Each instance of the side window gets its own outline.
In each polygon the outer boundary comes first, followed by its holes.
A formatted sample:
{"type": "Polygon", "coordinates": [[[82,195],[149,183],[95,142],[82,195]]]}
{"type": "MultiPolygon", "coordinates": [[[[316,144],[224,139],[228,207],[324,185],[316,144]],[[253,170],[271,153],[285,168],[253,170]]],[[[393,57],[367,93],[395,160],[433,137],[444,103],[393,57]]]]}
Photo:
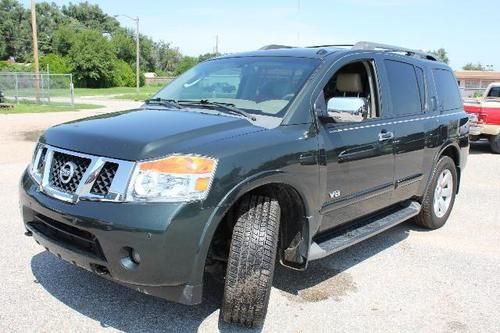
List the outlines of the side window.
{"type": "Polygon", "coordinates": [[[323,89],[320,103],[323,108],[327,109],[328,115],[333,118],[335,122],[356,122],[379,117],[378,96],[378,92],[376,84],[375,70],[372,61],[358,61],[346,65],[341,68],[331,77],[329,81],[323,89]]]}
{"type": "Polygon", "coordinates": [[[419,88],[421,103],[423,109],[425,109],[426,103],[426,98],[427,94],[426,93],[426,89],[425,78],[423,69],[419,67],[415,67],[416,72],[417,76],[417,80],[419,88]]]}
{"type": "Polygon", "coordinates": [[[416,72],[414,66],[410,64],[391,60],[385,60],[385,65],[388,77],[391,99],[394,113],[399,116],[414,114],[422,112],[422,101],[416,72]]]}
{"type": "Polygon", "coordinates": [[[442,69],[433,69],[433,73],[440,105],[440,110],[445,111],[460,108],[461,106],[461,98],[460,94],[455,77],[450,71],[442,69]]]}

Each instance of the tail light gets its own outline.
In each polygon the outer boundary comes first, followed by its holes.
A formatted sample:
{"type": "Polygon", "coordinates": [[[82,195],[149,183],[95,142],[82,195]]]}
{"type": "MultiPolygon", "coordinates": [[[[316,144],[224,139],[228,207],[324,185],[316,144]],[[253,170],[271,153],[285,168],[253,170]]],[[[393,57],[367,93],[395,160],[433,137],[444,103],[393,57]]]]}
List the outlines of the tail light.
{"type": "Polygon", "coordinates": [[[487,114],[481,112],[477,114],[478,118],[478,123],[487,123],[487,114]]]}

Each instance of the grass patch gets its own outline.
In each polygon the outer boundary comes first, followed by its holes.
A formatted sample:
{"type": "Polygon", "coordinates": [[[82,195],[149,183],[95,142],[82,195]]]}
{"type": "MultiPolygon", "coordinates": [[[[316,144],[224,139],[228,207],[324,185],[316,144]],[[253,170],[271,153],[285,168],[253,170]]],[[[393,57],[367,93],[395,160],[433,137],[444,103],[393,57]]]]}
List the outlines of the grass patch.
{"type": "MultiPolygon", "coordinates": [[[[164,85],[148,85],[141,87],[138,94],[135,87],[124,87],[102,88],[75,88],[74,92],[76,97],[101,96],[115,96],[122,95],[124,99],[138,99],[147,98],[159,91],[164,85]]],[[[54,88],[50,89],[50,97],[70,97],[70,92],[69,87],[64,89],[54,88]]],[[[20,89],[17,91],[17,96],[34,96],[34,89],[20,89]]],[[[7,96],[16,96],[16,92],[11,89],[3,89],[4,94],[7,96]]],[[[44,91],[42,95],[45,98],[48,92],[44,91]]]]}
{"type": "Polygon", "coordinates": [[[27,102],[23,102],[18,104],[14,104],[14,107],[10,108],[0,108],[0,114],[7,114],[30,113],[35,113],[56,112],[77,111],[87,109],[97,109],[105,107],[101,105],[87,104],[76,104],[73,106],[66,104],[61,103],[41,104],[31,103],[27,102]]]}
{"type": "MultiPolygon", "coordinates": [[[[98,89],[84,88],[75,88],[75,96],[98,96],[121,95],[137,95],[136,88],[134,87],[114,87],[112,88],[102,88],[98,89]]],[[[148,86],[150,85],[141,87],[139,91],[139,95],[146,95],[148,96],[154,94],[161,89],[161,86],[148,86]]]]}
{"type": "Polygon", "coordinates": [[[102,88],[95,89],[89,88],[75,88],[75,96],[79,97],[86,96],[117,96],[117,99],[120,95],[124,99],[130,99],[135,100],[146,99],[160,90],[164,86],[154,85],[147,85],[140,88],[139,92],[138,94],[135,87],[124,87],[102,88]]]}

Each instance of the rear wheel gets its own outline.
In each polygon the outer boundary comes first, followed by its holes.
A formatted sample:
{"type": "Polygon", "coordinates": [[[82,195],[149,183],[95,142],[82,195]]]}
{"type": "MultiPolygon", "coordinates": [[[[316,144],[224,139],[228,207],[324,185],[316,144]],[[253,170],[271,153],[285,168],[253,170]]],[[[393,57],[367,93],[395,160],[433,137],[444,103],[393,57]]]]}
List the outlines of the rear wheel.
{"type": "Polygon", "coordinates": [[[443,226],[446,222],[451,212],[455,199],[457,184],[457,173],[455,163],[450,157],[444,155],[438,162],[433,171],[431,180],[424,196],[422,203],[422,210],[415,220],[418,225],[431,229],[437,229],[443,226]]]}
{"type": "Polygon", "coordinates": [[[494,136],[490,136],[489,140],[490,142],[490,146],[492,151],[497,154],[500,154],[500,134],[494,136]]]}
{"type": "Polygon", "coordinates": [[[258,326],[263,324],[267,310],[274,272],[280,217],[280,207],[277,200],[264,195],[250,195],[242,199],[236,216],[237,220],[233,230],[227,268],[223,302],[221,309],[221,316],[225,322],[236,323],[249,327],[258,326]]]}

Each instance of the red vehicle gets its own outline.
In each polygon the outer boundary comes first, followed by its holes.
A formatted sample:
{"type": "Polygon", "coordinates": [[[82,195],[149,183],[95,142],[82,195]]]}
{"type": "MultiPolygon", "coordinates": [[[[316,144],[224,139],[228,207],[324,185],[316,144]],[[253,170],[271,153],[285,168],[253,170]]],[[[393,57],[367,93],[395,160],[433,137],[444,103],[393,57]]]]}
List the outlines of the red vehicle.
{"type": "Polygon", "coordinates": [[[465,111],[470,114],[470,137],[471,141],[476,141],[483,138],[487,138],[489,140],[491,148],[494,153],[500,154],[500,83],[491,83],[488,87],[483,97],[480,99],[465,101],[464,106],[465,111]]]}

